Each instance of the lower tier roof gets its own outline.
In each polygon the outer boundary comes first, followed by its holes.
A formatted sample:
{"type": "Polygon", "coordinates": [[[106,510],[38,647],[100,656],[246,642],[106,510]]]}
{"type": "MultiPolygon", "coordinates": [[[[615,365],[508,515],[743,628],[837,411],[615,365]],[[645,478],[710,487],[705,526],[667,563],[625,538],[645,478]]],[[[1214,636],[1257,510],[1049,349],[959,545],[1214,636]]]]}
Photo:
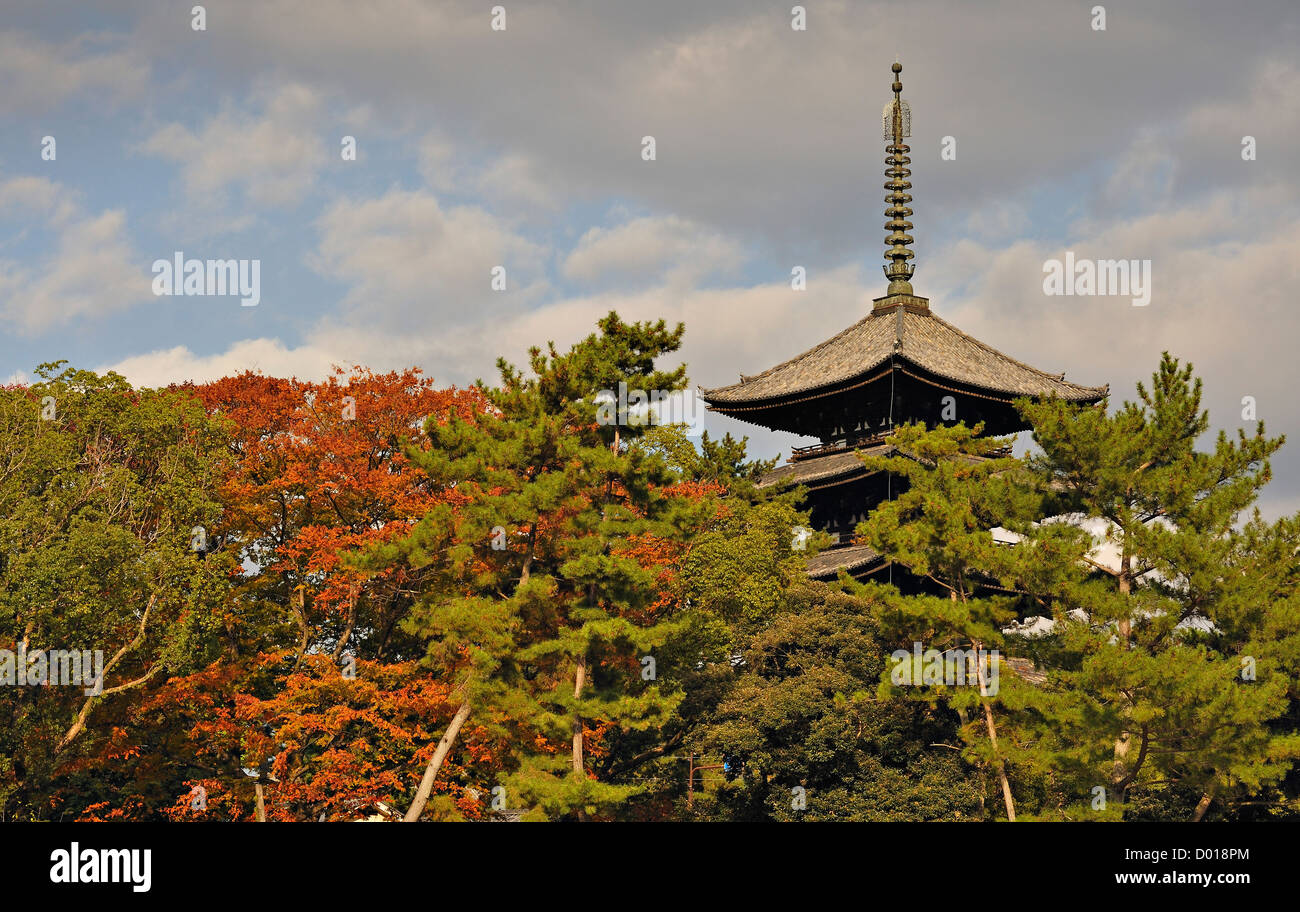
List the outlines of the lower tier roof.
{"type": "Polygon", "coordinates": [[[823,580],[835,578],[842,569],[852,574],[870,569],[877,565],[883,565],[884,559],[878,552],[866,545],[852,545],[844,547],[834,548],[822,551],[807,560],[807,576],[823,580]]]}
{"type": "Polygon", "coordinates": [[[889,456],[896,450],[892,445],[882,444],[857,451],[850,449],[821,456],[789,462],[776,467],[764,475],[758,482],[758,487],[763,488],[786,481],[794,485],[814,485],[853,476],[869,474],[859,455],[878,456],[889,456]]]}

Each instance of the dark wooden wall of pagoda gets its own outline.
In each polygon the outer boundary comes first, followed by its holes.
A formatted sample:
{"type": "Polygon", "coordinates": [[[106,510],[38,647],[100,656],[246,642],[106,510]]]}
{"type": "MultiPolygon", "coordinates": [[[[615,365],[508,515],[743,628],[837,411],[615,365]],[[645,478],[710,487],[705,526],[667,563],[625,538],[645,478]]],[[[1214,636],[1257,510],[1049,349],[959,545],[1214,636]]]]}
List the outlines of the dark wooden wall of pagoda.
{"type": "MultiPolygon", "coordinates": [[[[962,421],[969,427],[984,421],[986,435],[999,436],[1028,428],[1011,404],[931,375],[909,364],[907,369],[931,382],[896,371],[867,385],[824,396],[765,407],[762,424],[829,442],[888,432],[891,425],[897,426],[919,421],[930,427],[962,421]],[[954,418],[945,420],[945,409],[954,418]],[[951,409],[944,397],[952,397],[951,409]]],[[[747,414],[736,412],[735,416],[749,418],[747,414]]]]}
{"type": "Polygon", "coordinates": [[[810,486],[803,505],[810,510],[810,522],[813,528],[837,535],[843,542],[851,539],[858,524],[863,521],[876,506],[905,489],[906,479],[882,471],[841,482],[817,487],[810,486]]]}

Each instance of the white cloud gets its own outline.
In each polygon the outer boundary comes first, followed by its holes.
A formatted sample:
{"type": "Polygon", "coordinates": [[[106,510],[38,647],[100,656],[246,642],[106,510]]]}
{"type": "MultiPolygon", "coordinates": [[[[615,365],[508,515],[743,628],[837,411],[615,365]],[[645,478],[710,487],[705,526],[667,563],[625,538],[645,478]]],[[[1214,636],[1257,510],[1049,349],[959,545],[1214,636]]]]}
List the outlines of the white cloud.
{"type": "Polygon", "coordinates": [[[18,177],[0,183],[0,220],[20,216],[25,226],[15,240],[23,240],[32,228],[49,232],[54,250],[38,261],[31,258],[0,260],[0,318],[25,333],[37,333],[79,318],[92,319],[124,310],[151,297],[149,278],[136,264],[140,261],[127,238],[124,211],[114,209],[95,214],[85,212],[72,192],[57,183],[43,178],[18,177]]]}
{"type": "Polygon", "coordinates": [[[309,345],[292,348],[275,339],[260,338],[239,341],[223,352],[207,355],[197,355],[187,347],[179,346],[129,357],[102,367],[100,371],[114,370],[137,386],[158,387],[189,381],[204,383],[252,369],[271,376],[322,379],[330,373],[333,365],[347,366],[351,363],[333,353],[309,345]]]}
{"type": "Polygon", "coordinates": [[[734,240],[677,216],[642,217],[611,228],[593,228],[586,232],[564,262],[563,273],[568,278],[588,283],[611,280],[623,283],[667,278],[667,285],[691,284],[711,275],[733,273],[743,261],[743,248],[734,240]]]}
{"type": "Polygon", "coordinates": [[[558,204],[556,189],[545,182],[538,172],[538,165],[528,157],[516,154],[499,157],[485,170],[478,182],[478,188],[485,197],[512,205],[523,205],[547,211],[555,209],[558,204]]]}
{"type": "Polygon", "coordinates": [[[83,92],[104,96],[114,103],[137,95],[148,82],[149,66],[136,51],[103,49],[109,40],[92,34],[84,34],[60,43],[46,42],[31,34],[12,30],[0,32],[0,84],[5,87],[0,97],[0,111],[34,110],[47,112],[72,97],[83,92]]]}
{"type": "Polygon", "coordinates": [[[474,349],[478,364],[487,369],[498,354],[518,362],[530,346],[553,340],[563,349],[594,331],[597,319],[614,309],[626,320],[665,320],[671,325],[681,320],[687,327],[680,355],[664,358],[688,362],[691,382],[709,388],[736,382],[741,371],[751,375],[818,343],[866,315],[872,303],[854,266],[826,273],[811,273],[807,291],[795,292],[785,283],[684,290],[661,285],[635,292],[609,292],[557,300],[526,313],[484,335],[474,349]]]}
{"type": "MultiPolygon", "coordinates": [[[[322,103],[316,91],[300,83],[290,83],[260,96],[262,111],[260,116],[228,108],[212,116],[196,131],[173,121],[154,132],[141,146],[145,152],[179,164],[186,197],[203,209],[222,209],[231,203],[230,191],[238,191],[244,209],[292,205],[302,199],[315,183],[326,158],[324,143],[313,127],[322,103]]],[[[241,227],[247,222],[237,222],[233,227],[241,227]]]]}
{"type": "MultiPolygon", "coordinates": [[[[361,16],[347,0],[270,0],[251,5],[203,37],[211,56],[182,62],[184,80],[210,79],[218,98],[273,75],[291,88],[255,95],[252,113],[228,108],[199,123],[169,124],[149,137],[151,151],[178,162],[191,203],[209,197],[282,207],[310,196],[322,169],[293,148],[303,140],[332,157],[348,110],[365,154],[385,138],[425,137],[414,153],[427,188],[335,202],[319,216],[311,266],[346,287],[339,304],[305,329],[302,346],[264,351],[290,365],[339,353],[370,363],[420,363],[447,381],[488,374],[496,353],[518,357],[534,341],[575,341],[611,306],[631,317],[685,319],[693,379],[706,385],[730,382],[805,349],[859,318],[881,291],[881,152],[874,114],[887,96],[888,64],[898,50],[913,111],[920,293],[932,295],[936,312],[1012,355],[1127,396],[1165,347],[1196,360],[1219,407],[1252,392],[1274,430],[1289,430],[1300,414],[1288,387],[1297,316],[1284,294],[1296,281],[1295,185],[1300,107],[1290,103],[1300,83],[1285,29],[1248,26],[1224,11],[1179,18],[1173,4],[1156,2],[1107,32],[1104,67],[1082,16],[1050,5],[921,3],[912,12],[916,41],[895,46],[867,5],[836,2],[811,10],[809,32],[791,32],[787,13],[738,3],[614,5],[597,13],[564,0],[511,9],[508,33],[491,32],[484,7],[378,0],[361,16]],[[1123,299],[1043,297],[1041,262],[1069,248],[1081,256],[1151,258],[1156,298],[1143,310],[1123,299]],[[607,211],[612,200],[648,216],[589,230],[586,211],[607,211]],[[545,274],[553,261],[583,295],[555,301],[545,274]],[[945,223],[969,238],[943,251],[926,244],[945,223]],[[809,265],[809,291],[795,294],[786,283],[793,263],[809,265]],[[638,143],[646,132],[658,138],[659,161],[641,162],[638,143]],[[1259,137],[1260,161],[1240,161],[1240,135],[1259,137]],[[961,157],[940,163],[938,138],[957,136],[961,157]],[[490,292],[488,269],[508,268],[510,292],[490,292]],[[1243,64],[1209,70],[1199,63],[1209,51],[1243,64]],[[989,126],[1013,119],[1015,168],[1002,132],[989,126]],[[1089,214],[1055,236],[1062,212],[1089,214]],[[548,238],[580,236],[557,252],[548,238]]],[[[141,53],[166,55],[176,25],[146,14],[136,25],[141,53]]],[[[1286,7],[1261,0],[1260,21],[1282,23],[1286,7]]],[[[248,353],[240,342],[224,354],[232,365],[248,353]]],[[[227,206],[220,218],[248,220],[240,207],[227,206]]],[[[14,188],[37,199],[49,187],[14,188]]]]}
{"type": "Polygon", "coordinates": [[[444,207],[430,192],[393,190],[378,198],[337,201],[315,221],[321,240],[310,262],[321,274],[350,283],[344,302],[346,309],[364,314],[364,322],[406,330],[449,321],[454,325],[462,315],[502,314],[515,311],[539,289],[546,249],[512,230],[509,225],[477,206],[444,207]],[[492,268],[505,267],[507,290],[501,293],[491,289],[492,268]]]}
{"type": "Polygon", "coordinates": [[[419,146],[419,170],[428,187],[437,193],[447,193],[453,191],[466,180],[462,167],[456,161],[457,151],[455,143],[432,134],[423,139],[419,146]]]}
{"type": "Polygon", "coordinates": [[[50,222],[62,224],[75,215],[77,208],[74,195],[56,182],[44,177],[19,176],[0,183],[0,215],[42,213],[50,222]]]}
{"type": "MultiPolygon", "coordinates": [[[[1296,438],[1300,423],[1300,401],[1293,392],[1297,318],[1292,293],[1300,279],[1300,221],[1272,212],[1268,202],[1285,196],[1286,188],[1261,186],[1247,191],[1222,191],[1184,204],[1124,219],[1080,221],[1068,241],[1021,241],[1000,249],[966,241],[933,257],[930,270],[920,270],[913,282],[920,294],[931,293],[935,311],[984,341],[1043,370],[1066,370],[1068,379],[1087,384],[1110,383],[1114,401],[1135,398],[1135,383],[1148,380],[1164,350],[1193,365],[1205,382],[1205,400],[1213,427],[1254,429],[1254,423],[1241,421],[1241,397],[1253,396],[1270,432],[1296,438]],[[1147,307],[1133,307],[1129,297],[1048,297],[1042,292],[1043,261],[1068,249],[1081,259],[1151,259],[1153,297],[1147,307]],[[945,288],[965,287],[959,299],[945,296],[945,288]]],[[[1291,443],[1272,460],[1277,480],[1267,491],[1268,499],[1293,498],[1300,485],[1300,449],[1291,443]]]]}
{"type": "Polygon", "coordinates": [[[1166,202],[1173,184],[1177,162],[1169,136],[1145,129],[1121,155],[1104,187],[1103,194],[1111,212],[1124,212],[1133,207],[1142,207],[1148,210],[1166,202]]]}
{"type": "Polygon", "coordinates": [[[1000,242],[1019,236],[1030,227],[1029,214],[1022,204],[1005,200],[993,200],[989,204],[972,209],[965,223],[966,233],[970,236],[991,241],[1000,242]]]}
{"type": "MultiPolygon", "coordinates": [[[[586,234],[563,261],[566,274],[583,277],[620,276],[618,288],[547,301],[544,281],[537,277],[527,307],[488,290],[487,264],[511,249],[537,269],[545,253],[481,210],[465,207],[446,210],[428,193],[392,191],[381,198],[340,203],[320,218],[319,270],[350,285],[344,311],[318,322],[297,349],[267,340],[240,343],[222,354],[199,359],[184,349],[154,353],[132,369],[158,383],[193,376],[215,377],[256,365],[271,373],[321,374],[333,363],[363,363],[380,369],[419,364],[444,384],[494,378],[493,361],[500,354],[519,364],[529,346],[553,340],[563,349],[592,331],[598,318],[613,308],[628,320],[662,318],[688,326],[681,358],[690,365],[692,383],[712,388],[761,371],[822,341],[864,316],[884,282],[855,266],[809,271],[807,291],[792,291],[784,275],[772,282],[709,288],[671,283],[671,276],[706,276],[700,264],[726,259],[740,249],[736,241],[717,236],[715,253],[701,258],[699,233],[671,218],[639,219],[586,234]],[[646,287],[629,288],[627,274],[654,277],[646,287]]],[[[1300,424],[1300,409],[1282,365],[1293,363],[1291,335],[1276,330],[1294,319],[1288,293],[1300,279],[1300,223],[1258,224],[1256,206],[1271,195],[1263,188],[1252,195],[1219,194],[1173,209],[1107,222],[1079,221],[1069,241],[1020,241],[1002,248],[967,240],[930,257],[913,282],[940,315],[1005,353],[1087,384],[1110,383],[1117,399],[1132,396],[1134,383],[1151,372],[1164,348],[1194,362],[1207,384],[1207,402],[1217,426],[1235,426],[1240,395],[1254,395],[1274,432],[1300,424]],[[1128,298],[1043,296],[1042,263],[1068,247],[1081,257],[1152,259],[1154,291],[1150,307],[1134,308],[1128,298]]],[[[793,439],[711,414],[709,429],[751,435],[755,455],[772,455],[793,445],[793,439]]]]}
{"type": "Polygon", "coordinates": [[[1206,173],[1248,180],[1259,178],[1257,172],[1263,172],[1270,178],[1288,182],[1293,200],[1296,187],[1293,179],[1300,162],[1300,107],[1294,101],[1300,93],[1300,66],[1293,54],[1283,57],[1258,56],[1250,69],[1250,84],[1241,91],[1229,92],[1191,108],[1177,123],[1182,134],[1176,138],[1178,150],[1185,156],[1200,155],[1199,163],[1206,173]],[[1248,134],[1257,140],[1257,160],[1250,162],[1241,160],[1241,139],[1248,134]]]}
{"type": "Polygon", "coordinates": [[[517,218],[553,215],[560,203],[559,191],[541,175],[538,163],[528,156],[516,153],[495,156],[471,155],[471,149],[457,145],[436,133],[430,133],[419,142],[418,169],[427,186],[437,193],[476,197],[496,211],[510,214],[517,218]]]}

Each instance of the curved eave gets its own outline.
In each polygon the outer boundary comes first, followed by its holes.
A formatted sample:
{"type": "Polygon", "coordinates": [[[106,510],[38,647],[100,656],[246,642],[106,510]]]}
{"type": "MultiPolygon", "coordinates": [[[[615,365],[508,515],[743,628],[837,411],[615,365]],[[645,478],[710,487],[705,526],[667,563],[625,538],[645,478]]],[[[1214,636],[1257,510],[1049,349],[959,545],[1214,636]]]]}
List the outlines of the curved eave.
{"type": "Polygon", "coordinates": [[[1109,396],[1109,387],[1084,387],[1071,385],[1073,395],[1061,395],[1061,391],[1052,390],[1040,393],[1025,393],[973,382],[956,376],[925,367],[905,355],[897,355],[894,364],[882,370],[869,369],[848,379],[797,393],[776,397],[730,400],[716,398],[717,390],[699,389],[708,410],[756,423],[762,423],[745,416],[749,413],[761,413],[839,395],[885,379],[895,371],[944,391],[960,393],[1009,405],[1019,398],[1046,399],[1055,396],[1081,404],[1094,404],[1109,396]]]}
{"type": "Polygon", "coordinates": [[[803,487],[812,492],[863,479],[878,473],[868,470],[864,465],[860,465],[856,468],[847,469],[837,474],[818,477],[810,479],[802,479],[792,474],[780,476],[768,475],[763,477],[755,486],[760,490],[775,486],[788,480],[792,488],[803,487]]]}
{"type": "Polygon", "coordinates": [[[1054,396],[1077,403],[1094,403],[1108,396],[1108,387],[1089,387],[1067,381],[1063,373],[1046,372],[1002,352],[968,334],[924,308],[897,306],[874,309],[871,314],[828,340],[755,376],[742,376],[739,383],[699,391],[712,411],[742,417],[833,396],[888,376],[896,367],[934,386],[1006,403],[1022,396],[1043,399],[1054,396]]]}
{"type": "Polygon", "coordinates": [[[867,468],[858,454],[877,456],[888,455],[896,449],[888,445],[879,445],[862,449],[847,449],[820,456],[786,463],[773,469],[759,480],[756,487],[767,488],[787,481],[794,486],[802,486],[814,491],[865,478],[877,473],[867,468]]]}
{"type": "Polygon", "coordinates": [[[866,545],[852,545],[821,552],[807,561],[807,575],[813,579],[824,580],[834,579],[842,569],[853,575],[870,573],[883,568],[886,564],[884,557],[866,545]]]}
{"type": "Polygon", "coordinates": [[[879,363],[850,378],[792,394],[750,400],[744,399],[729,401],[710,398],[720,389],[708,390],[701,389],[700,394],[707,404],[708,410],[726,414],[776,409],[837,395],[872,383],[889,375],[894,368],[888,366],[884,371],[877,370],[879,363]]]}
{"type": "Polygon", "coordinates": [[[1009,405],[1018,399],[1025,398],[1041,400],[1055,397],[1079,404],[1095,404],[1108,396],[1108,385],[1096,388],[1079,386],[1063,380],[1063,375],[1054,375],[1053,381],[1067,385],[1071,395],[1062,395],[1062,390],[1050,390],[1038,393],[1019,392],[980,383],[919,364],[905,355],[901,355],[896,359],[915,368],[917,372],[909,371],[900,366],[895,369],[919,381],[949,392],[956,392],[1004,403],[1009,405]],[[957,384],[956,388],[946,386],[942,381],[957,384]]]}

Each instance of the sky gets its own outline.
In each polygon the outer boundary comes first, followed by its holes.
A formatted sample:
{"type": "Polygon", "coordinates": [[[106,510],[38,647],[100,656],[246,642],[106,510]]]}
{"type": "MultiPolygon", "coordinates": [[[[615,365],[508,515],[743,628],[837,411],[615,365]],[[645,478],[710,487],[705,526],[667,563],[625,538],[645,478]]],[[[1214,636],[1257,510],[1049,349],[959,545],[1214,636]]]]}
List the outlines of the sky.
{"type": "MultiPolygon", "coordinates": [[[[937,314],[1013,357],[1087,385],[1109,384],[1116,405],[1156,369],[1162,350],[1196,365],[1214,428],[1255,430],[1242,411],[1247,396],[1271,434],[1288,434],[1262,505],[1269,515],[1300,511],[1300,404],[1295,353],[1300,314],[1300,5],[1293,0],[1222,2],[808,2],[798,30],[788,1],[523,2],[473,3],[394,0],[229,0],[202,4],[205,29],[195,30],[194,2],[0,0],[0,382],[24,382],[47,360],[121,373],[139,385],[208,380],[247,369],[317,379],[334,366],[419,367],[442,385],[494,379],[497,356],[520,362],[531,344],[572,345],[606,312],[687,324],[682,356],[694,385],[720,387],[794,356],[859,320],[885,291],[882,110],[898,58],[911,115],[916,287],[937,314]],[[188,258],[259,260],[262,297],[253,308],[233,296],[156,296],[152,265],[180,251],[188,258]],[[1135,308],[1129,296],[1050,296],[1043,291],[1045,261],[1075,257],[1151,261],[1151,303],[1135,308]],[[794,267],[806,270],[806,289],[790,287],[794,267]],[[492,288],[493,268],[504,268],[505,289],[492,288]],[[343,156],[344,137],[355,139],[355,161],[343,156]]],[[[784,455],[801,440],[709,414],[710,432],[749,435],[754,456],[784,455]]]]}

